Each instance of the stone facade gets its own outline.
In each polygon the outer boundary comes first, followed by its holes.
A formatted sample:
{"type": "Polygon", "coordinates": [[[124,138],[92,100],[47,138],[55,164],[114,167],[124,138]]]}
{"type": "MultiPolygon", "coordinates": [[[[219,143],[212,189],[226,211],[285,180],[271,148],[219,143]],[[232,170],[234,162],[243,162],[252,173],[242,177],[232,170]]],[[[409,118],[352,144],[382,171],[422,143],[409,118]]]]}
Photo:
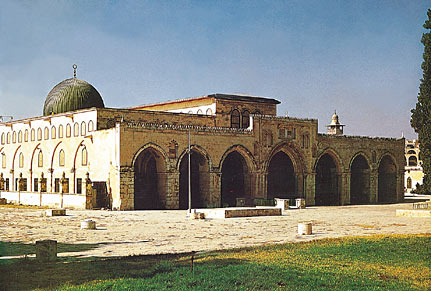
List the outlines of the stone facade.
{"type": "Polygon", "coordinates": [[[324,134],[318,134],[318,120],[276,116],[277,100],[253,96],[214,94],[202,97],[124,109],[94,108],[4,123],[0,124],[0,151],[2,182],[0,191],[38,192],[39,178],[44,176],[46,192],[87,194],[86,208],[108,207],[120,210],[145,209],[186,209],[188,205],[188,174],[190,157],[192,208],[235,206],[237,198],[257,199],[292,198],[305,198],[307,205],[338,205],[401,201],[403,197],[404,169],[404,139],[374,138],[324,134]],[[22,174],[18,189],[15,181],[22,174]]]}

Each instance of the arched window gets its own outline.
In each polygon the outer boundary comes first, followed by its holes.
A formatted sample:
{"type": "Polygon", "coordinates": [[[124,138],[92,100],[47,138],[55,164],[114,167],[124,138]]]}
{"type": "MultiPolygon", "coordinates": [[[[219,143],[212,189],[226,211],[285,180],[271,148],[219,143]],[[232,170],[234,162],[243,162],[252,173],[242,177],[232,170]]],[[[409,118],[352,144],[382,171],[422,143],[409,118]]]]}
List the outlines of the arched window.
{"type": "Polygon", "coordinates": [[[88,162],[88,153],[86,148],[84,147],[82,150],[82,166],[87,166],[88,162]]]}
{"type": "Polygon", "coordinates": [[[213,115],[212,109],[210,108],[209,107],[206,111],[206,115],[213,115]]]}
{"type": "Polygon", "coordinates": [[[240,128],[240,114],[238,110],[234,109],[231,113],[231,128],[240,128]]]}
{"type": "Polygon", "coordinates": [[[416,154],[415,150],[410,150],[406,153],[409,154],[416,154]]]}
{"type": "Polygon", "coordinates": [[[43,155],[42,151],[39,151],[38,156],[38,167],[43,167],[43,155]]]}
{"type": "Polygon", "coordinates": [[[417,166],[417,158],[414,156],[410,156],[408,160],[408,166],[417,166]]]}
{"type": "Polygon", "coordinates": [[[42,140],[42,132],[41,128],[38,128],[37,133],[37,139],[38,141],[42,140]]]}
{"type": "Polygon", "coordinates": [[[92,132],[94,129],[94,124],[92,120],[90,120],[88,124],[88,132],[92,132]]]}
{"type": "Polygon", "coordinates": [[[72,125],[68,124],[66,126],[66,137],[71,137],[71,126],[72,125]]]}
{"type": "Polygon", "coordinates": [[[412,188],[412,181],[411,177],[408,177],[407,180],[407,188],[410,189],[412,188]]]}
{"type": "Polygon", "coordinates": [[[17,139],[17,135],[15,131],[13,131],[12,138],[12,142],[15,143],[16,143],[17,139]]]}
{"type": "Polygon", "coordinates": [[[4,145],[5,143],[5,135],[6,134],[2,133],[1,138],[1,144],[4,145]]]}
{"type": "Polygon", "coordinates": [[[193,114],[192,110],[190,110],[189,109],[188,114],[193,114]]]}
{"type": "Polygon", "coordinates": [[[242,114],[242,128],[248,128],[250,125],[250,114],[248,110],[244,110],[242,114]]]}
{"type": "Polygon", "coordinates": [[[47,140],[49,139],[49,131],[48,127],[45,127],[44,132],[44,139],[47,140]]]}
{"type": "Polygon", "coordinates": [[[197,114],[203,114],[202,110],[200,108],[197,112],[197,114]]]}
{"type": "Polygon", "coordinates": [[[35,141],[35,129],[31,129],[31,141],[35,141]]]}
{"type": "Polygon", "coordinates": [[[11,140],[11,136],[10,132],[8,133],[7,134],[7,144],[10,144],[11,140]]]}
{"type": "Polygon", "coordinates": [[[22,143],[22,132],[21,129],[18,133],[18,143],[22,143]]]}
{"type": "Polygon", "coordinates": [[[81,123],[81,136],[85,136],[86,134],[86,125],[84,121],[81,123]]]}
{"type": "Polygon", "coordinates": [[[261,114],[260,110],[257,109],[252,113],[256,115],[261,115],[261,114]]]}
{"type": "Polygon", "coordinates": [[[29,134],[28,129],[26,129],[24,135],[24,142],[28,142],[29,138],[29,134]]]}
{"type": "Polygon", "coordinates": [[[74,135],[75,137],[79,136],[79,125],[80,124],[76,123],[74,125],[74,135]]]}
{"type": "Polygon", "coordinates": [[[57,127],[53,126],[51,128],[51,137],[52,139],[56,139],[56,128],[57,127]]]}
{"type": "Polygon", "coordinates": [[[307,150],[310,146],[310,140],[309,135],[306,135],[306,148],[307,150]]]}
{"type": "Polygon", "coordinates": [[[6,154],[4,153],[0,154],[2,155],[2,168],[6,168],[6,154]]]}
{"type": "Polygon", "coordinates": [[[19,168],[23,168],[24,166],[24,156],[22,152],[21,152],[19,156],[19,168]]]}
{"type": "Polygon", "coordinates": [[[65,153],[63,149],[61,151],[60,149],[59,156],[59,166],[65,166],[65,153]]]}
{"type": "Polygon", "coordinates": [[[59,138],[63,138],[63,125],[59,125],[58,134],[59,138]]]}

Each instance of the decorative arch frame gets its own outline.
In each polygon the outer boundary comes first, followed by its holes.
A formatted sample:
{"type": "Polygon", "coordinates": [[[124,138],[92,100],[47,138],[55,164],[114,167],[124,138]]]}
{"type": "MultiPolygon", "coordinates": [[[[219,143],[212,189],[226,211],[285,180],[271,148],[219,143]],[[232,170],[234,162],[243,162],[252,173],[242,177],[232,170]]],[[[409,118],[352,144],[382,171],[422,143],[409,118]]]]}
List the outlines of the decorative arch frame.
{"type": "Polygon", "coordinates": [[[339,154],[332,148],[328,147],[321,152],[316,159],[314,164],[313,167],[313,172],[316,172],[317,170],[317,165],[319,161],[325,154],[329,154],[333,159],[335,163],[337,171],[337,173],[342,173],[345,168],[343,164],[343,161],[339,154]]]}
{"type": "Polygon", "coordinates": [[[399,168],[397,162],[397,160],[393,154],[391,152],[387,151],[385,152],[381,155],[380,156],[377,163],[377,171],[380,166],[382,160],[385,156],[389,156],[391,158],[395,165],[396,171],[397,174],[399,170],[399,168]]]}
{"type": "Polygon", "coordinates": [[[132,159],[131,167],[133,167],[134,168],[136,161],[142,152],[148,149],[152,148],[156,150],[161,153],[165,164],[165,168],[167,167],[168,163],[168,156],[166,152],[164,151],[162,147],[154,143],[151,143],[151,142],[144,145],[136,151],[132,159]]]}
{"type": "Polygon", "coordinates": [[[255,172],[257,168],[257,164],[251,151],[242,145],[238,144],[237,144],[228,148],[224,153],[221,158],[218,166],[219,166],[220,170],[227,156],[231,153],[237,151],[244,159],[247,165],[250,172],[255,172]]]}
{"type": "Polygon", "coordinates": [[[286,154],[289,157],[293,164],[295,173],[306,173],[306,165],[305,160],[302,154],[300,149],[292,142],[282,141],[273,147],[273,148],[267,156],[263,165],[263,170],[267,173],[269,166],[271,160],[277,153],[282,152],[286,154]]]}
{"type": "MultiPolygon", "coordinates": [[[[198,145],[191,145],[190,150],[193,151],[193,150],[198,153],[202,155],[207,161],[209,169],[212,169],[212,165],[213,165],[212,161],[207,151],[202,147],[198,145]]],[[[185,148],[179,156],[176,163],[176,168],[179,172],[182,159],[186,156],[188,152],[188,148],[185,148]]]]}
{"type": "Polygon", "coordinates": [[[362,151],[358,151],[360,152],[355,153],[351,158],[349,162],[349,171],[351,171],[352,165],[354,161],[358,156],[362,155],[365,159],[371,171],[372,167],[372,164],[370,159],[366,153],[362,151]]]}

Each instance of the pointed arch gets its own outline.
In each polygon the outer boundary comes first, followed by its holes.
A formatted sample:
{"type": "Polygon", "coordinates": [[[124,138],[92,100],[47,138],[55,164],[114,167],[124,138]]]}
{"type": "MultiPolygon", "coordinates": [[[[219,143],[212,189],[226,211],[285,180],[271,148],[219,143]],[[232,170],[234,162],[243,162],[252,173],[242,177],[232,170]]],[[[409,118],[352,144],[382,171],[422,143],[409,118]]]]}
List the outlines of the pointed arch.
{"type": "Polygon", "coordinates": [[[369,203],[371,199],[370,194],[370,172],[371,174],[370,165],[370,161],[364,152],[359,152],[354,155],[350,161],[349,165],[350,173],[350,204],[364,204],[369,203]]]}
{"type": "Polygon", "coordinates": [[[166,168],[167,166],[167,156],[164,150],[159,146],[153,143],[149,143],[140,148],[135,154],[132,160],[132,166],[134,170],[134,210],[151,209],[164,209],[166,204],[167,180],[166,168]]]}
{"type": "Polygon", "coordinates": [[[315,163],[314,170],[316,174],[315,179],[315,205],[340,205],[340,192],[341,194],[340,178],[341,172],[344,168],[342,165],[342,161],[336,151],[330,148],[328,148],[322,152],[318,158],[315,163]]]}
{"type": "Polygon", "coordinates": [[[379,165],[378,170],[378,202],[395,202],[397,198],[397,166],[394,159],[393,155],[387,152],[380,157],[378,165],[379,165]]]}

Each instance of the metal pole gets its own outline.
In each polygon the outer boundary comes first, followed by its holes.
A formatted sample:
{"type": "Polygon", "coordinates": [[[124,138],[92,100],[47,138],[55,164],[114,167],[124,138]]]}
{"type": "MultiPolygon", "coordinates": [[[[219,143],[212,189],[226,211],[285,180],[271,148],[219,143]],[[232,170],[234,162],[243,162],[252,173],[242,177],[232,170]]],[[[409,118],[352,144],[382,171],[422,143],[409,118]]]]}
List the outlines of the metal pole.
{"type": "Polygon", "coordinates": [[[188,215],[192,214],[191,213],[191,152],[190,148],[191,146],[191,142],[190,131],[188,131],[188,215]]]}

